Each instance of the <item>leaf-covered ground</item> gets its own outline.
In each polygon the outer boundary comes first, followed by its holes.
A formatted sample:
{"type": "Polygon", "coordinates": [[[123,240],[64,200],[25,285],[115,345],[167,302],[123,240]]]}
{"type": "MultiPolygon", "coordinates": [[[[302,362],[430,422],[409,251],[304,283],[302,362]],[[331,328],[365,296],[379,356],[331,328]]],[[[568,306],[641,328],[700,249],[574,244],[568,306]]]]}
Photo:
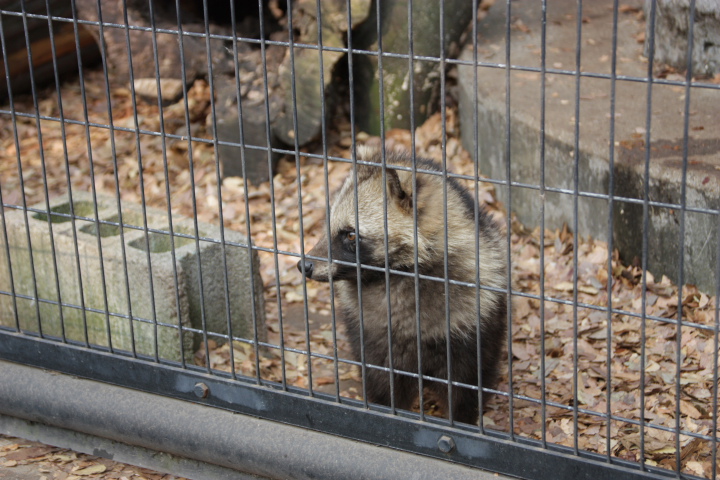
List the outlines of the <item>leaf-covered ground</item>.
{"type": "MultiPolygon", "coordinates": [[[[567,228],[556,231],[529,231],[510,221],[514,289],[512,313],[512,384],[506,373],[493,400],[483,418],[483,426],[519,435],[605,454],[609,445],[611,456],[637,462],[675,470],[678,456],[682,472],[710,478],[712,471],[716,387],[713,380],[717,360],[716,299],[687,284],[681,292],[666,278],[655,278],[636,267],[624,265],[604,242],[575,237],[567,228]],[[541,279],[541,251],[544,255],[544,274],[541,279]],[[678,439],[673,431],[678,425],[683,434],[678,439]],[[607,317],[610,300],[615,313],[607,317]],[[607,412],[613,414],[608,433],[607,412]],[[677,325],[680,304],[683,324],[677,325]],[[546,409],[542,416],[543,390],[546,409]]],[[[11,116],[0,116],[0,183],[4,204],[22,205],[23,195],[29,205],[68,192],[68,176],[73,191],[90,191],[93,179],[96,190],[115,195],[117,185],[124,201],[141,202],[141,192],[149,205],[165,209],[169,200],[172,210],[191,217],[195,211],[192,200],[195,192],[197,215],[203,221],[217,223],[221,207],[226,228],[245,232],[249,220],[255,245],[299,254],[302,230],[305,247],[312,247],[322,230],[326,201],[325,166],[320,158],[282,159],[272,185],[246,186],[240,178],[222,180],[222,198],[218,198],[217,169],[211,142],[180,140],[116,131],[113,144],[109,128],[89,127],[89,140],[84,125],[65,124],[65,143],[59,121],[41,120],[42,150],[35,118],[17,117],[19,162],[11,116]],[[249,199],[250,220],[245,217],[245,193],[249,199]],[[192,150],[193,176],[188,160],[192,150]],[[300,213],[298,183],[302,186],[300,213]],[[275,216],[276,236],[271,226],[275,216]]],[[[331,299],[328,284],[304,283],[295,267],[298,257],[260,252],[268,322],[268,342],[286,348],[268,348],[259,360],[261,378],[358,399],[363,391],[357,369],[340,362],[336,370],[333,356],[348,358],[348,346],[341,327],[333,328],[331,299]],[[316,356],[307,364],[307,348],[316,356]]],[[[458,140],[459,127],[453,109],[446,110],[448,170],[473,176],[473,162],[458,140]]],[[[209,88],[198,80],[187,95],[194,137],[208,138],[209,88]]],[[[89,121],[104,125],[110,122],[101,71],[86,74],[89,121]]],[[[416,131],[416,144],[419,155],[442,159],[442,118],[438,113],[416,131]]],[[[330,156],[350,158],[351,138],[347,115],[336,117],[326,142],[330,156]]],[[[130,91],[120,89],[112,91],[112,122],[116,127],[135,128],[130,91]]],[[[64,117],[84,122],[83,103],[77,80],[62,86],[64,117]]],[[[195,357],[198,363],[222,370],[230,370],[230,345],[211,344],[209,359],[202,348],[195,357]]],[[[232,344],[236,372],[255,376],[255,350],[245,342],[232,344]]],[[[162,110],[166,133],[185,133],[183,100],[162,110]]],[[[137,108],[139,129],[160,132],[157,104],[140,102],[137,108]]],[[[479,198],[507,229],[507,220],[490,183],[478,182],[479,198]]],[[[329,191],[337,187],[350,169],[348,162],[327,163],[329,191]]],[[[38,114],[59,117],[56,93],[45,91],[38,105],[38,114]]],[[[408,131],[393,130],[387,133],[387,147],[409,148],[411,137],[408,131]]],[[[32,99],[20,96],[15,102],[16,111],[35,114],[32,99]]],[[[359,133],[357,143],[379,142],[359,133]]],[[[322,154],[320,143],[305,150],[322,154]]]]}
{"type": "Polygon", "coordinates": [[[0,435],[0,478],[14,479],[19,478],[27,479],[34,478],[41,480],[89,480],[93,479],[114,480],[185,480],[184,478],[155,472],[151,470],[121,463],[98,457],[75,452],[69,449],[59,448],[17,438],[0,435]]]}

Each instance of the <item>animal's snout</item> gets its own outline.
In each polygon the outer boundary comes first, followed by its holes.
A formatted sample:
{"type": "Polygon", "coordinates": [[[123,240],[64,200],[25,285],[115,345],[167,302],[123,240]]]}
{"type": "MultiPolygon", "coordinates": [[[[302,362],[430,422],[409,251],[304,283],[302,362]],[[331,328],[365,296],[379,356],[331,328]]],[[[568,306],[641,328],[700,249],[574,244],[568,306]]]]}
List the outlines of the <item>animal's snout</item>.
{"type": "Polygon", "coordinates": [[[303,262],[304,264],[304,268],[305,276],[308,278],[312,278],[313,271],[314,267],[314,263],[310,260],[306,259],[304,260],[300,260],[297,264],[297,268],[302,274],[303,270],[303,262]]]}

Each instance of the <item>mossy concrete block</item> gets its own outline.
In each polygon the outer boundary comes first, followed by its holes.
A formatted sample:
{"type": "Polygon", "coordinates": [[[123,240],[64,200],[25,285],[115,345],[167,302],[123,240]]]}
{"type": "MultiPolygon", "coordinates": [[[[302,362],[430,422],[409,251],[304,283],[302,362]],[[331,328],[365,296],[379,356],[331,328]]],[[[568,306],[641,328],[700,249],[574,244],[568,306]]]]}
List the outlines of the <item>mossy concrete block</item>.
{"type": "MultiPolygon", "coordinates": [[[[254,338],[253,316],[261,339],[265,338],[263,297],[257,255],[249,256],[247,239],[239,233],[225,230],[225,248],[220,244],[220,228],[199,221],[197,238],[193,219],[173,216],[173,236],[166,212],[126,202],[122,202],[122,218],[118,211],[116,198],[97,195],[99,224],[95,222],[95,209],[92,196],[74,192],[72,204],[67,196],[56,198],[50,202],[50,214],[18,210],[4,212],[10,256],[9,263],[4,238],[0,235],[0,289],[17,295],[0,294],[0,325],[15,326],[18,322],[21,329],[117,349],[138,353],[170,360],[191,359],[203,327],[220,342],[230,326],[234,337],[254,338]],[[255,316],[252,312],[251,285],[255,288],[255,316]],[[250,257],[254,265],[254,278],[250,274],[250,257]],[[147,218],[148,232],[143,228],[147,218]]],[[[42,203],[31,208],[47,212],[46,205],[42,203]]]]}

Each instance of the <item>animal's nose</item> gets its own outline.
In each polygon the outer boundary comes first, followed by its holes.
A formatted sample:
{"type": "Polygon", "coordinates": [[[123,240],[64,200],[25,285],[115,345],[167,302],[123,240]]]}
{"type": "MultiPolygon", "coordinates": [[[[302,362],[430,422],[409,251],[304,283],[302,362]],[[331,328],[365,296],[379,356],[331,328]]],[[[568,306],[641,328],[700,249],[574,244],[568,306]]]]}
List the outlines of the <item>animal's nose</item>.
{"type": "MultiPolygon", "coordinates": [[[[312,278],[312,276],[314,265],[312,261],[305,259],[304,262],[304,266],[305,276],[308,278],[312,278]]],[[[300,260],[297,264],[298,271],[299,270],[302,274],[303,268],[303,260],[300,260]]]]}

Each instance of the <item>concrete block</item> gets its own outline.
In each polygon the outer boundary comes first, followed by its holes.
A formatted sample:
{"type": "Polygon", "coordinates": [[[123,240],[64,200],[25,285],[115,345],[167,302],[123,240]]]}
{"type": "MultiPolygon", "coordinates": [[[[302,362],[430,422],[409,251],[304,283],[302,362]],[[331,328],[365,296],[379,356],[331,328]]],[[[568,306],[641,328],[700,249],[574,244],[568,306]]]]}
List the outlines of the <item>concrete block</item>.
{"type": "MultiPolygon", "coordinates": [[[[122,236],[116,198],[97,195],[99,224],[94,221],[95,215],[92,195],[75,191],[72,201],[75,218],[75,230],[71,218],[71,203],[67,196],[52,199],[49,213],[26,213],[20,210],[6,210],[5,219],[10,255],[9,264],[3,239],[0,235],[0,290],[31,298],[15,297],[17,311],[11,295],[0,295],[0,325],[15,326],[17,314],[21,329],[59,337],[64,333],[66,339],[128,351],[135,347],[137,353],[169,360],[191,359],[201,335],[183,329],[201,329],[206,326],[208,332],[227,334],[229,323],[235,337],[253,338],[251,282],[255,285],[256,320],[261,340],[265,338],[264,307],[257,255],[248,256],[247,239],[237,232],[225,230],[225,240],[242,246],[229,245],[225,247],[229,296],[225,295],[225,273],[219,227],[198,221],[199,237],[218,241],[201,240],[196,244],[194,222],[189,218],[173,216],[173,238],[170,234],[167,213],[153,208],[146,208],[148,229],[155,230],[145,233],[143,208],[127,201],[122,203],[122,236]],[[249,257],[254,263],[255,278],[250,277],[249,257]]],[[[45,203],[32,207],[46,212],[45,203]]]]}
{"type": "MultiPolygon", "coordinates": [[[[580,77],[579,115],[576,119],[576,76],[568,73],[576,69],[576,45],[581,47],[581,71],[611,75],[613,10],[611,1],[585,2],[583,8],[582,38],[577,39],[576,6],[575,0],[556,0],[547,4],[546,69],[564,72],[546,73],[544,124],[541,118],[541,73],[532,71],[510,70],[510,156],[506,150],[506,69],[478,66],[478,90],[474,91],[474,71],[472,65],[459,65],[459,103],[462,143],[468,151],[478,155],[481,173],[493,179],[507,180],[507,164],[514,187],[497,186],[498,197],[507,204],[511,197],[511,210],[524,225],[539,226],[541,208],[544,204],[546,228],[560,228],[563,223],[574,226],[576,200],[578,233],[607,242],[611,237],[626,263],[642,256],[642,234],[648,234],[648,269],[657,276],[665,274],[676,282],[680,277],[680,258],[684,255],[683,280],[710,292],[714,291],[717,250],[717,218],[711,213],[685,213],[685,237],[680,239],[680,208],[648,207],[648,230],[644,232],[643,205],[628,200],[643,200],[646,180],[650,187],[649,201],[676,204],[681,202],[685,89],[676,85],[653,85],[650,107],[647,102],[648,83],[617,79],[615,95],[614,141],[610,140],[612,84],[609,78],[580,77]],[[650,177],[645,179],[647,109],[651,108],[650,177]],[[610,202],[593,194],[619,196],[613,202],[613,223],[610,227],[610,202]],[[557,189],[540,195],[541,172],[547,189],[557,189]],[[544,135],[544,173],[541,169],[541,141],[544,135]],[[612,154],[614,190],[609,192],[612,154]],[[477,132],[473,131],[475,110],[478,114],[477,132]],[[574,194],[577,164],[577,198],[574,194]]],[[[691,88],[686,207],[720,210],[720,142],[716,141],[717,106],[720,102],[720,90],[707,88],[691,88]]],[[[524,2],[512,8],[513,26],[510,33],[511,65],[541,68],[541,3],[524,2]]],[[[644,27],[635,14],[620,13],[618,22],[617,75],[646,78],[648,66],[642,59],[642,46],[635,38],[644,27]]],[[[478,61],[504,65],[506,45],[505,9],[496,4],[479,26],[478,61]]],[[[462,60],[473,62],[471,46],[460,55],[462,60]]],[[[639,9],[642,1],[625,2],[639,9]]]]}

